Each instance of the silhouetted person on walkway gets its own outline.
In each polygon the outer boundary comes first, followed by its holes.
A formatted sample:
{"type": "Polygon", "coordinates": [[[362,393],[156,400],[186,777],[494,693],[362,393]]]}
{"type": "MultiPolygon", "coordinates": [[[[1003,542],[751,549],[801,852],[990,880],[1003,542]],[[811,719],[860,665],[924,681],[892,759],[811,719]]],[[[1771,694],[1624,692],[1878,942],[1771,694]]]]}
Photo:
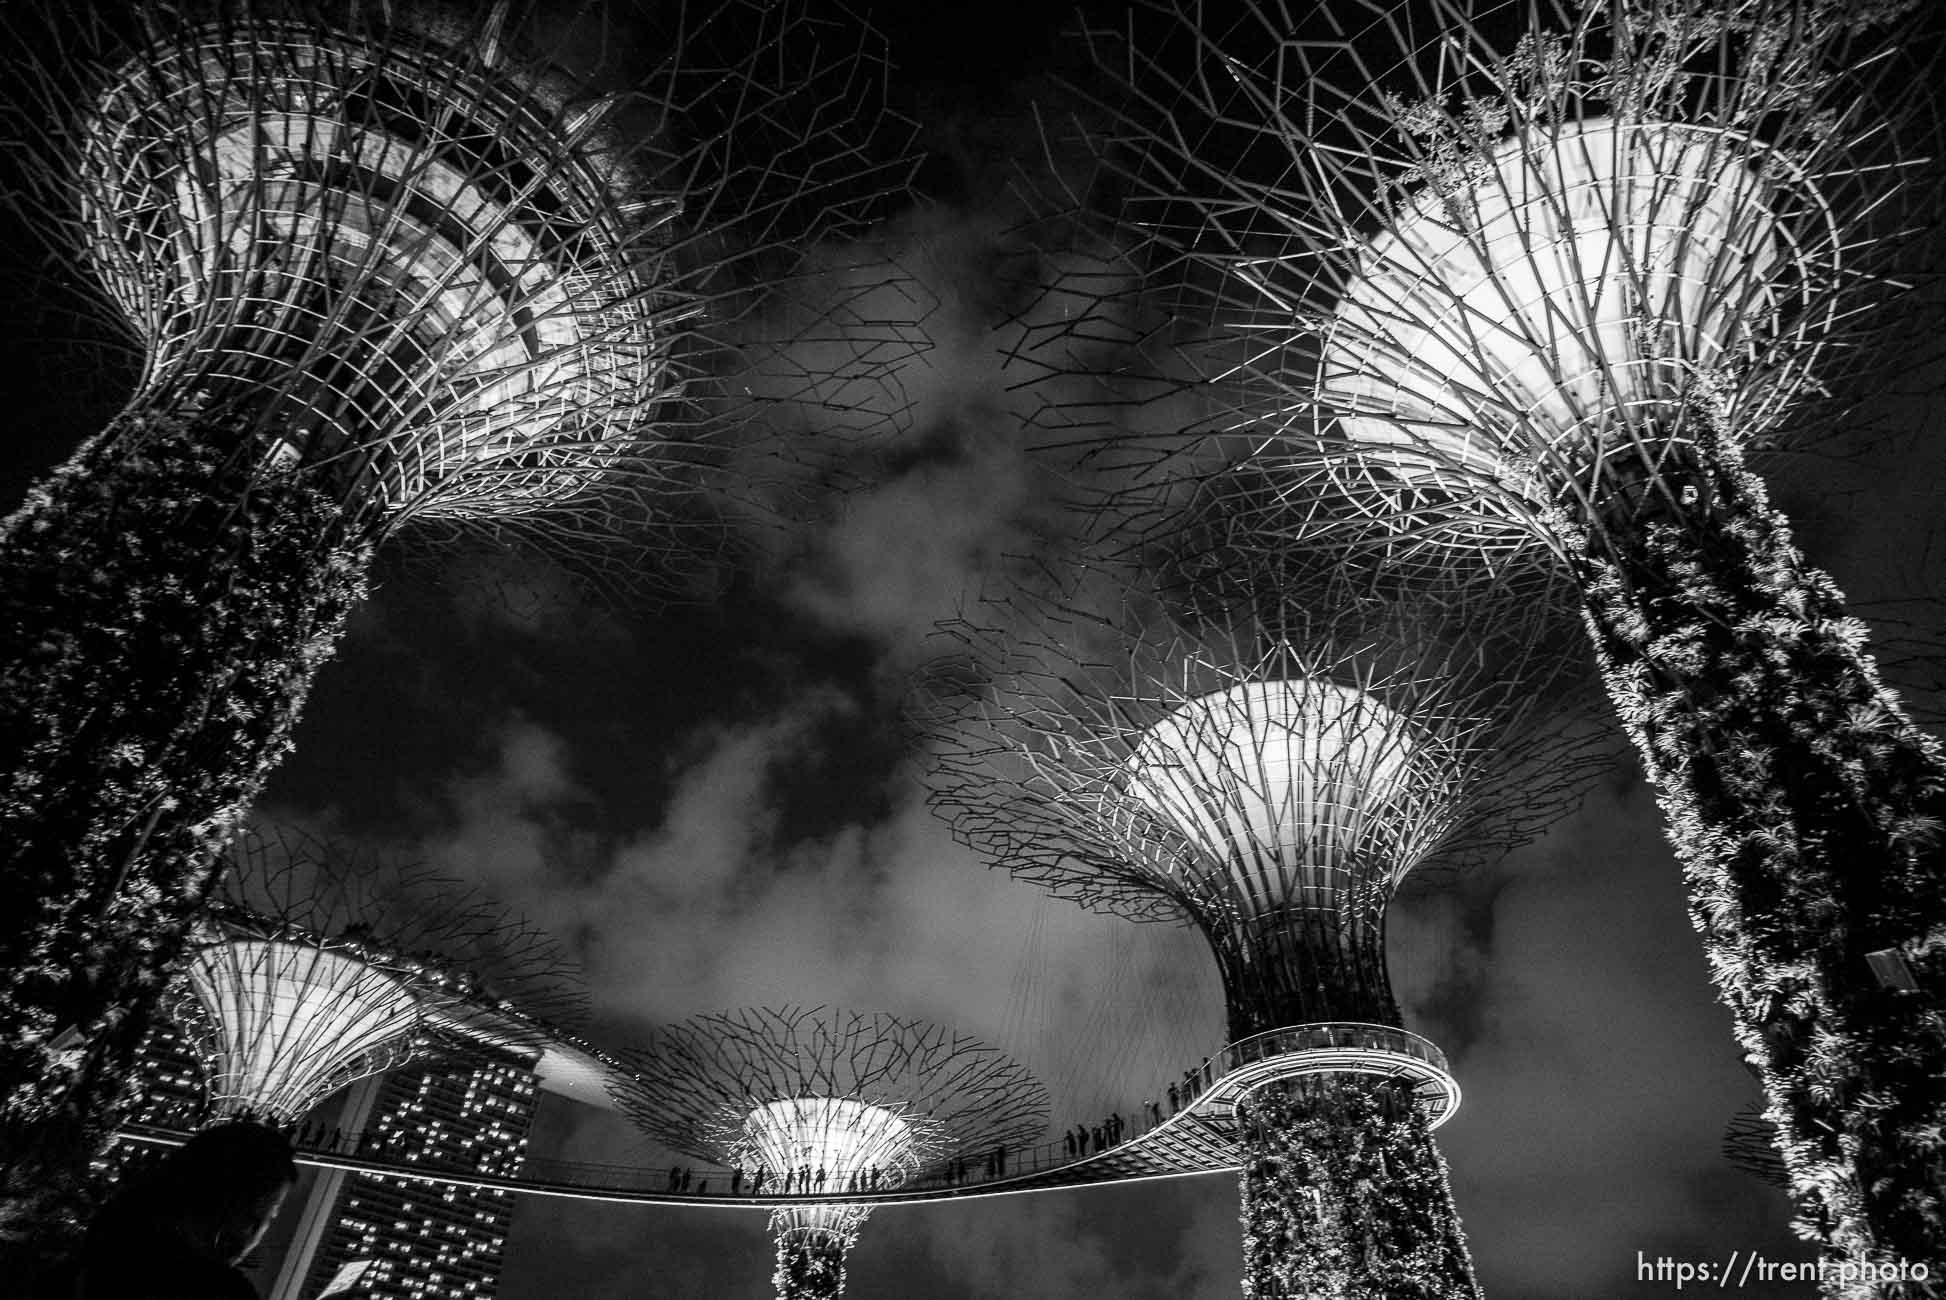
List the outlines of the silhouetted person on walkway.
{"type": "Polygon", "coordinates": [[[68,1292],[76,1300],[259,1300],[254,1287],[235,1265],[262,1236],[298,1175],[288,1137],[259,1123],[226,1123],[201,1132],[150,1169],[125,1181],[101,1208],[88,1228],[68,1292]]]}
{"type": "Polygon", "coordinates": [[[743,1180],[743,1171],[739,1167],[732,1170],[730,1188],[730,1194],[734,1196],[740,1194],[743,1180]]]}
{"type": "Polygon", "coordinates": [[[1178,1086],[1172,1082],[1168,1088],[1167,1093],[1170,1111],[1172,1115],[1180,1111],[1180,1094],[1178,1086]]]}
{"type": "Polygon", "coordinates": [[[688,1168],[684,1168],[682,1172],[680,1186],[679,1190],[685,1193],[689,1190],[692,1179],[693,1171],[688,1168]]]}
{"type": "Polygon", "coordinates": [[[767,1175],[767,1168],[759,1167],[755,1173],[751,1188],[751,1196],[761,1195],[767,1175]]]}
{"type": "Polygon", "coordinates": [[[816,1172],[815,1184],[817,1191],[821,1193],[825,1187],[827,1176],[827,1170],[821,1165],[816,1172]]]}
{"type": "Polygon", "coordinates": [[[1064,1144],[1066,1156],[1071,1159],[1077,1156],[1077,1147],[1073,1131],[1064,1132],[1064,1144]]]}
{"type": "Polygon", "coordinates": [[[681,1171],[679,1166],[673,1165],[668,1170],[668,1185],[667,1190],[674,1192],[680,1189],[681,1171]]]}

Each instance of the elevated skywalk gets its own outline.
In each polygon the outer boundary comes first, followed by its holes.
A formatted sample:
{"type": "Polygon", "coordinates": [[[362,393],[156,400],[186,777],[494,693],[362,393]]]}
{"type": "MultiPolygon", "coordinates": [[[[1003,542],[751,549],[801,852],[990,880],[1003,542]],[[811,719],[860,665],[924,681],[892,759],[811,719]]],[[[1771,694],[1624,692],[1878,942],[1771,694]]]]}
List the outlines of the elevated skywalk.
{"type": "MultiPolygon", "coordinates": [[[[952,1164],[928,1169],[895,1189],[875,1191],[814,1184],[809,1192],[770,1178],[755,1195],[748,1174],[680,1160],[686,1184],[670,1168],[580,1163],[532,1158],[516,1178],[398,1158],[383,1152],[313,1143],[299,1145],[299,1164],[454,1185],[608,1203],[765,1208],[845,1202],[872,1205],[895,1205],[1197,1175],[1237,1169],[1235,1104],[1249,1090],[1273,1079],[1346,1072],[1411,1079],[1433,1125],[1441,1123],[1457,1109],[1460,1094],[1437,1047],[1408,1031],[1375,1025],[1336,1023],[1282,1029],[1231,1044],[1179,1078],[1175,1114],[1159,1103],[1160,1118],[1128,1115],[1122,1141],[1071,1155],[1064,1139],[1019,1151],[961,1152],[952,1164]]],[[[132,1125],[119,1135],[127,1141],[178,1146],[190,1135],[178,1130],[132,1125]]]]}

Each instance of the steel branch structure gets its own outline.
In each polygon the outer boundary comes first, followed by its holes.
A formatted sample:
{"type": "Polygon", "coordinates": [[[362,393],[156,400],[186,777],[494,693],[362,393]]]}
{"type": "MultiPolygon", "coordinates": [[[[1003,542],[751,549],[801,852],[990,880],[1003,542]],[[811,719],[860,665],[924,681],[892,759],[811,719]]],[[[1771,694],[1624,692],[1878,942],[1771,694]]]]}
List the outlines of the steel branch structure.
{"type": "Polygon", "coordinates": [[[1322,1066],[1302,1049],[1273,1054],[1238,1107],[1245,1174],[1246,1276],[1258,1295],[1474,1294],[1470,1265],[1427,1118],[1451,1114],[1458,1092],[1443,1066],[1385,1045],[1401,1024],[1384,963],[1385,910],[1407,873],[1500,852],[1569,807],[1594,759],[1588,731],[1556,717],[1568,695],[1558,616],[1548,601],[1514,600],[1491,585],[1400,592],[1358,569],[1317,570],[1260,544],[1266,518],[1242,486],[1215,530],[1187,530],[1148,576],[1103,565],[1067,596],[1023,594],[995,604],[988,625],[953,628],[964,654],[950,666],[976,684],[937,718],[933,801],[960,839],[990,861],[1057,894],[1141,920],[1188,919],[1207,937],[1221,970],[1233,1040],[1303,1038],[1302,1027],[1349,1021],[1368,1030],[1366,1047],[1322,1066]]]}
{"type": "Polygon", "coordinates": [[[167,1009],[204,1064],[211,1123],[248,1117],[288,1128],[334,1090],[358,1078],[402,1065],[427,1054],[429,1030],[493,1021],[495,1046],[506,1046],[510,1026],[531,1033],[536,1051],[555,1036],[546,1026],[580,1017],[584,997],[571,967],[552,941],[457,882],[298,835],[248,835],[232,850],[237,860],[221,894],[194,930],[167,1009]]]}
{"type": "Polygon", "coordinates": [[[860,314],[892,273],[844,267],[841,251],[908,171],[903,142],[876,150],[881,62],[872,33],[831,10],[769,0],[562,12],[522,3],[311,5],[302,0],[12,6],[0,23],[13,69],[0,96],[9,235],[35,243],[52,284],[120,332],[140,360],[124,410],[0,526],[0,750],[9,765],[0,820],[0,1199],[78,1161],[39,1148],[51,1115],[73,1111],[83,1140],[104,1134],[106,1105],[220,850],[287,744],[308,686],[360,597],[374,545],[402,531],[539,548],[592,578],[636,593],[670,571],[708,452],[779,403],[842,403],[846,382],[881,379],[903,338],[860,314]]]}
{"type": "MultiPolygon", "coordinates": [[[[949,627],[962,650],[944,662],[941,674],[968,673],[977,684],[932,719],[940,754],[930,777],[933,802],[961,839],[1016,875],[1089,906],[1142,920],[1191,920],[1206,933],[1223,967],[1233,1039],[1308,1021],[1395,1019],[1378,944],[1391,895],[1414,869],[1458,866],[1521,843],[1572,803],[1596,760],[1587,728],[1557,714],[1576,689],[1557,601],[1509,599],[1492,583],[1394,590],[1359,570],[1325,571],[1252,550],[1249,525],[1236,535],[1195,537],[1151,574],[1099,564],[1067,595],[1021,592],[989,602],[990,621],[949,627]]],[[[1240,523],[1252,499],[1241,484],[1228,522],[1240,523]]]]}
{"type": "Polygon", "coordinates": [[[877,198],[901,185],[903,162],[854,147],[875,129],[876,57],[870,32],[787,5],[730,3],[672,26],[645,13],[548,15],[505,0],[479,11],[407,5],[363,15],[302,4],[187,3],[81,7],[40,24],[22,17],[7,34],[30,57],[0,108],[16,148],[18,216],[81,279],[142,357],[132,412],[193,414],[265,476],[301,471],[374,532],[443,524],[545,542],[645,524],[665,514],[695,448],[754,415],[750,404],[708,400],[788,343],[855,343],[844,365],[763,377],[771,396],[827,398],[833,381],[861,378],[896,328],[854,314],[865,288],[813,305],[803,249],[862,230],[877,198]],[[777,334],[783,318],[810,338],[777,334]]]}
{"type": "MultiPolygon", "coordinates": [[[[634,1075],[617,1102],[643,1130],[671,1149],[736,1170],[753,1190],[864,1192],[894,1189],[929,1167],[961,1159],[998,1159],[1036,1140],[1047,1124],[1046,1090],[1024,1068],[994,1049],[925,1021],[821,1008],[711,1013],[659,1031],[634,1063],[634,1075]]],[[[770,1218],[777,1241],[776,1287],[785,1299],[837,1296],[844,1288],[846,1259],[870,1206],[830,1204],[778,1208],[770,1218]]]]}
{"type": "Polygon", "coordinates": [[[1128,28],[1085,33],[1103,83],[1124,94],[1088,117],[1102,169],[1125,197],[1114,235],[1176,324],[1167,335],[1142,340],[1163,371],[1217,388],[1219,414],[1189,430],[1202,445],[1168,461],[1170,478],[1194,463],[1254,458],[1274,467],[1300,511],[1292,535],[1444,568],[1464,556],[1489,565],[1536,544],[1561,545],[1555,511],[1599,525],[1616,492],[1650,492],[1678,511],[1698,505],[1661,481],[1674,449],[1695,446],[1702,410],[1746,447],[1828,436],[1834,396],[1852,397],[1857,372],[1895,373],[1911,274],[1927,269],[1919,235],[1936,218],[1940,121],[1926,73],[1934,48],[1916,7],[1791,0],[1355,0],[1302,15],[1272,0],[1234,5],[1140,5],[1128,28]]]}
{"type": "Polygon", "coordinates": [[[1315,8],[1252,0],[1235,6],[1142,4],[1131,27],[1087,34],[1098,64],[1092,118],[1109,192],[1126,198],[1112,232],[1171,325],[1132,342],[1153,354],[1149,375],[1195,389],[1214,414],[1149,443],[1154,481],[1169,504],[1240,460],[1281,486],[1284,543],[1424,570],[1522,574],[1551,561],[1570,574],[1615,708],[1659,793],[1714,976],[1765,1089],[1806,1232],[1856,1271],[1946,1252],[1946,1102],[1936,1086],[1946,1055],[1937,999],[1946,979],[1946,853],[1929,828],[1946,821],[1946,757],[1885,688],[1835,582],[1803,559],[1748,455],[1859,432],[1870,406],[1863,379],[1924,373],[1938,330],[1913,323],[1939,252],[1941,8],[1828,0],[1357,0],[1315,8]]]}

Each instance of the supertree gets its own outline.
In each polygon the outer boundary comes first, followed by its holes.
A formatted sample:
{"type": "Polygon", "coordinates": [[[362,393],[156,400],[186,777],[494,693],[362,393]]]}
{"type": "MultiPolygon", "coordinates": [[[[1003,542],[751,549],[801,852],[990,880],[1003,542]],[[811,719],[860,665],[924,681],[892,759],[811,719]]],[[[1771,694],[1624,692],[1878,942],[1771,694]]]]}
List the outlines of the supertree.
{"type": "MultiPolygon", "coordinates": [[[[144,1048],[144,1083],[164,1071],[160,1095],[143,1098],[147,1121],[175,1130],[249,1119],[291,1131],[320,1101],[359,1078],[417,1063],[460,1069],[482,1054],[583,1051],[567,1030],[585,1014],[585,994],[577,971],[555,942],[473,888],[413,863],[345,842],[277,828],[253,828],[231,844],[223,883],[193,927],[144,1048]]],[[[93,1161],[94,1186],[48,1184],[22,1206],[21,1221],[0,1249],[20,1244],[35,1261],[58,1253],[95,1192],[160,1154],[155,1146],[119,1140],[93,1161]]]]}
{"type": "Polygon", "coordinates": [[[442,1030],[491,1018],[497,1038],[530,1033],[538,1049],[552,1023],[568,1024],[584,1014],[585,995],[571,964],[552,939],[518,919],[478,891],[415,866],[302,834],[249,833],[231,845],[232,868],[193,929],[164,1009],[204,1063],[209,1123],[248,1118],[288,1128],[345,1083],[425,1058],[442,1030]]]}
{"type": "Polygon", "coordinates": [[[994,598],[989,623],[964,622],[934,690],[932,800],[959,838],[992,863],[1064,897],[1138,920],[1190,922],[1207,938],[1221,972],[1232,1042],[1223,1059],[1256,1075],[1237,1111],[1246,1295],[1471,1297],[1478,1288],[1431,1127],[1456,1107],[1459,1093],[1438,1048],[1404,1029],[1385,966],[1385,911],[1408,872],[1481,860],[1518,842],[1568,806],[1596,757],[1588,727],[1573,725],[1573,693],[1559,653],[1559,611],[1485,583],[1402,589],[1389,575],[1292,563],[1262,531],[1280,511],[1266,507],[1262,484],[1237,476],[1234,497],[1165,550],[1126,564],[1097,563],[1080,582],[994,598]]]}
{"type": "Polygon", "coordinates": [[[745,0],[609,16],[608,7],[316,5],[296,0],[10,6],[1,27],[12,56],[0,107],[11,234],[39,243],[39,296],[65,294],[117,330],[139,357],[139,379],[123,410],[0,526],[0,1196],[40,1180],[100,1139],[132,1053],[231,833],[283,753],[314,675],[363,593],[373,548],[397,535],[465,535],[551,550],[602,579],[656,573],[694,461],[768,401],[828,400],[837,343],[869,378],[875,333],[854,318],[827,248],[863,230],[874,199],[901,183],[904,163],[881,163],[870,140],[879,61],[870,32],[798,4],[745,0]]]}
{"type": "Polygon", "coordinates": [[[1097,63],[1091,121],[1125,249],[1171,306],[1172,336],[1146,340],[1218,413],[1156,444],[1155,481],[1189,493],[1209,462],[1244,459],[1280,482],[1293,511],[1284,544],[1407,567],[1518,574],[1549,562],[1570,575],[1609,693],[1658,793],[1716,983],[1766,1092],[1805,1232],[1859,1270],[1946,1254],[1946,1134],[1945,879],[1946,763],[1885,687],[1835,584],[1803,558],[1746,454],[1861,431],[1860,377],[1917,367],[1934,332],[1910,326],[1908,270],[1929,274],[1938,216],[1938,6],[1809,0],[1435,0],[1327,5],[1302,18],[1278,3],[1143,6],[1135,31],[1089,32],[1097,63]]]}
{"type": "MultiPolygon", "coordinates": [[[[660,1030],[634,1059],[616,1102],[646,1133],[676,1151],[744,1172],[754,1195],[891,1192],[932,1164],[1032,1143],[1045,1128],[1049,1109],[1045,1089],[1023,1067],[995,1049],[936,1024],[886,1013],[864,1013],[822,1007],[709,1013],[660,1030]]],[[[800,1202],[773,1210],[769,1223],[776,1240],[775,1287],[782,1300],[835,1297],[844,1291],[846,1259],[871,1208],[868,1204],[800,1202]]]]}

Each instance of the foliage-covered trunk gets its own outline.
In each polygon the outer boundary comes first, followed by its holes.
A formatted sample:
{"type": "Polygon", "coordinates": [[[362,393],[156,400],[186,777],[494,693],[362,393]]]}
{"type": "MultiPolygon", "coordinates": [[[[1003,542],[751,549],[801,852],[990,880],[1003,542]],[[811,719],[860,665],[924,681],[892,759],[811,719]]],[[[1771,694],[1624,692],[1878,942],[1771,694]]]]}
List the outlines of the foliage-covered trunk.
{"type": "MultiPolygon", "coordinates": [[[[1946,768],[1936,743],[1909,722],[1881,681],[1834,583],[1805,562],[1713,410],[1700,410],[1697,448],[1673,455],[1653,487],[1612,486],[1587,532],[1562,521],[1585,592],[1585,611],[1609,691],[1658,792],[1716,983],[1768,1095],[1803,1232],[1852,1265],[1930,1264],[1936,1288],[1946,1260],[1946,890],[1940,837],[1946,824],[1946,768]]],[[[1857,1282],[1826,1285],[1834,1297],[1913,1297],[1946,1294],[1922,1285],[1857,1282]]]]}
{"type": "Polygon", "coordinates": [[[298,473],[266,473],[261,456],[223,428],[129,413],[38,488],[0,530],[0,1244],[33,1227],[39,1211],[70,1192],[112,1123],[133,1055],[224,846],[280,758],[313,678],[362,593],[369,549],[351,538],[341,507],[298,473]]]}
{"type": "Polygon", "coordinates": [[[1341,1073],[1263,1085],[1238,1104],[1244,1246],[1244,1295],[1262,1300],[1476,1300],[1480,1294],[1452,1198],[1446,1167],[1434,1144],[1425,1115],[1406,1082],[1341,1073]]]}
{"type": "Polygon", "coordinates": [[[776,1233],[776,1266],[773,1279],[779,1300],[833,1300],[843,1292],[846,1279],[845,1263],[846,1248],[842,1239],[831,1233],[793,1229],[776,1233]]]}

